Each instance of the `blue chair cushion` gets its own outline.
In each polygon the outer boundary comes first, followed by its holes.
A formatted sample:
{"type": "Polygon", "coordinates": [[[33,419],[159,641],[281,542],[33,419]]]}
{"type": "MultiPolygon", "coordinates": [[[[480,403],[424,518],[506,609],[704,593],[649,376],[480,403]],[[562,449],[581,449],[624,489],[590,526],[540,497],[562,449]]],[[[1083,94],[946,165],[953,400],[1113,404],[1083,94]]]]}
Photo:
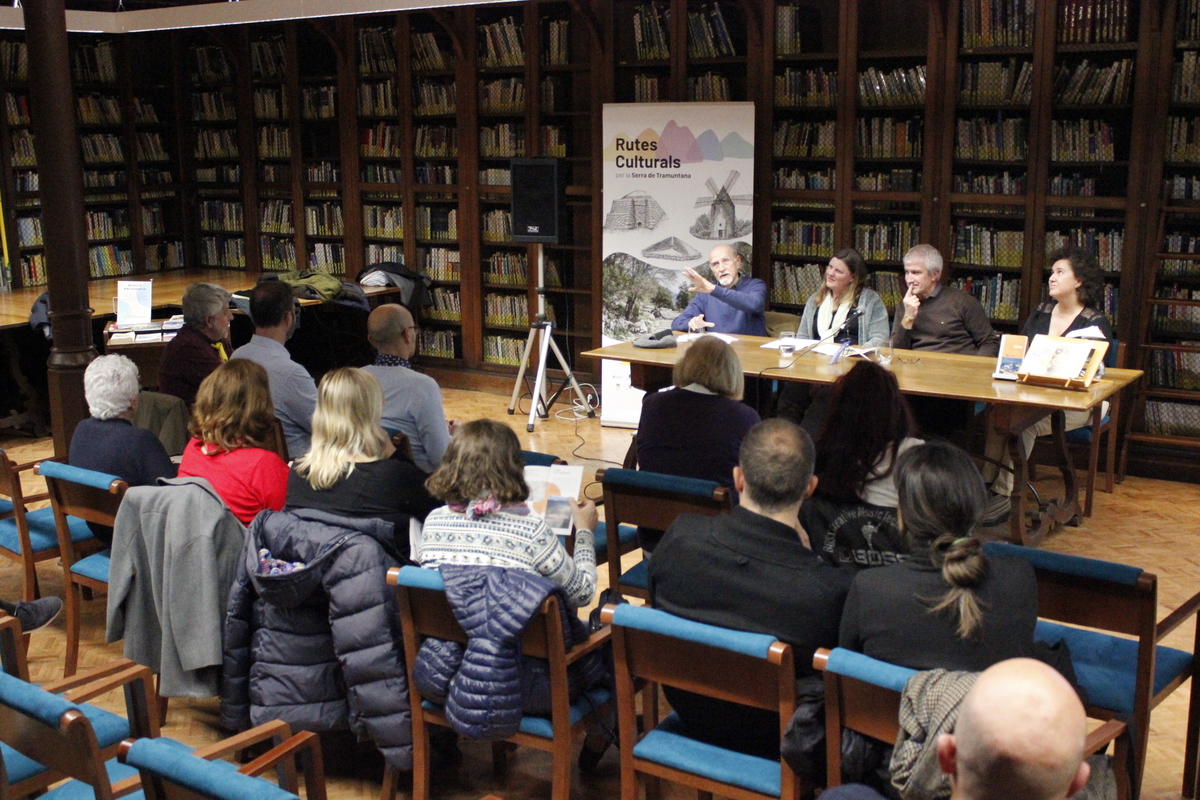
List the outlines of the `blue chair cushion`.
{"type": "Polygon", "coordinates": [[[648,568],[649,560],[644,557],[642,561],[622,574],[619,580],[619,585],[648,591],[648,568]]]}
{"type": "MultiPolygon", "coordinates": [[[[35,554],[58,547],[58,543],[55,523],[52,508],[47,507],[27,513],[25,517],[29,529],[31,546],[35,554]]],[[[22,553],[15,518],[0,520],[0,547],[15,553],[22,553]]],[[[76,517],[67,516],[68,524],[72,541],[79,542],[94,537],[85,520],[76,517]]]]}
{"type": "MultiPolygon", "coordinates": [[[[1081,427],[1066,432],[1066,440],[1071,443],[1082,444],[1090,444],[1092,440],[1092,426],[1090,423],[1081,427]]],[[[1105,425],[1109,423],[1111,419],[1111,415],[1105,415],[1100,424],[1105,425]]]]}
{"type": "Polygon", "coordinates": [[[241,774],[227,762],[212,762],[198,758],[168,740],[158,739],[139,739],[130,749],[127,755],[128,766],[162,775],[205,796],[227,800],[297,800],[297,796],[266,780],[241,774]]]}
{"type": "Polygon", "coordinates": [[[831,651],[826,667],[827,671],[899,692],[903,691],[905,684],[912,675],[916,674],[916,670],[895,665],[843,648],[835,648],[831,651]]]}
{"type": "Polygon", "coordinates": [[[669,475],[652,472],[612,468],[605,470],[603,482],[617,485],[655,490],[690,494],[707,497],[711,497],[714,491],[721,485],[717,482],[669,475]]]}
{"type": "Polygon", "coordinates": [[[9,499],[0,498],[0,516],[12,512],[14,508],[13,504],[9,499]]]}
{"type": "MultiPolygon", "coordinates": [[[[1063,641],[1067,643],[1079,684],[1088,692],[1090,703],[1098,707],[1124,713],[1133,713],[1138,650],[1138,641],[1090,630],[1039,620],[1035,630],[1035,639],[1051,644],[1063,641]]],[[[1164,646],[1156,646],[1153,693],[1157,694],[1192,663],[1193,654],[1164,646]]]]}
{"type": "Polygon", "coordinates": [[[672,712],[666,719],[634,746],[633,753],[635,757],[766,795],[778,797],[781,792],[781,762],[740,753],[698,741],[684,735],[682,721],[672,712]]]}
{"type": "Polygon", "coordinates": [[[43,461],[37,467],[38,474],[47,477],[68,481],[107,491],[114,481],[122,480],[119,476],[72,466],[52,461],[43,461]]]}
{"type": "Polygon", "coordinates": [[[765,659],[776,639],[772,636],[728,629],[689,620],[652,608],[624,603],[618,605],[613,618],[613,625],[627,627],[716,647],[757,658],[765,659]]]}
{"type": "MultiPolygon", "coordinates": [[[[91,787],[80,781],[72,780],[43,796],[52,800],[94,800],[94,793],[91,787]]],[[[111,784],[139,775],[137,769],[121,763],[115,758],[105,762],[106,770],[111,784]]],[[[185,753],[192,753],[193,749],[170,738],[160,738],[152,740],[185,753]]],[[[213,768],[236,772],[237,767],[231,763],[223,761],[212,761],[213,768]]],[[[144,800],[144,792],[140,790],[131,794],[123,795],[121,799],[144,800]]],[[[152,741],[144,739],[139,741],[152,741]]]]}
{"type": "Polygon", "coordinates": [[[72,564],[70,572],[98,581],[107,583],[109,579],[111,549],[106,549],[100,552],[93,554],[72,564]]]}
{"type": "Polygon", "coordinates": [[[439,570],[423,568],[414,566],[403,566],[400,571],[397,585],[439,591],[445,591],[444,582],[439,570]]]}
{"type": "Polygon", "coordinates": [[[1135,586],[1143,572],[1142,569],[1117,563],[1054,552],[996,541],[988,541],[983,549],[988,556],[1011,556],[1025,559],[1036,569],[1042,569],[1081,577],[1113,582],[1128,586],[1135,586]]]}
{"type": "MultiPolygon", "coordinates": [[[[594,533],[594,549],[597,563],[607,562],[607,541],[606,522],[600,521],[594,533]]],[[[619,534],[619,544],[623,547],[636,541],[637,535],[637,530],[636,526],[621,524],[619,534]]],[[[559,535],[559,539],[565,548],[567,544],[567,536],[559,535]]]]}
{"type": "Polygon", "coordinates": [[[521,452],[522,459],[527,466],[553,466],[558,459],[557,456],[533,451],[523,450],[521,452]]]}
{"type": "MultiPolygon", "coordinates": [[[[570,707],[570,724],[573,726],[588,715],[611,700],[613,695],[606,689],[599,687],[584,692],[570,707]]],[[[548,739],[553,739],[553,730],[551,720],[546,717],[524,715],[519,724],[520,732],[548,739]]],[[[428,700],[422,700],[422,708],[429,712],[444,713],[443,707],[428,700]]]]}

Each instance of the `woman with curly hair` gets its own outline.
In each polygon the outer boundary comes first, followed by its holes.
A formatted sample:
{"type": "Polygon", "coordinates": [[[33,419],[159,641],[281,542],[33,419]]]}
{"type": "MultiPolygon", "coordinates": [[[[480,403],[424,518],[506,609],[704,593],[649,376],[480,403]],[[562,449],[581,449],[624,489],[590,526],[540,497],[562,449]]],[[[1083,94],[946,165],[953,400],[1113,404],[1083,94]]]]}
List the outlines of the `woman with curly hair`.
{"type": "Polygon", "coordinates": [[[209,374],[199,386],[189,430],[192,437],[184,451],[179,470],[179,477],[200,477],[207,480],[243,524],[248,524],[263,509],[282,510],[285,501],[288,473],[287,464],[269,448],[274,436],[274,411],[266,370],[257,363],[242,359],[231,359],[209,374]]]}

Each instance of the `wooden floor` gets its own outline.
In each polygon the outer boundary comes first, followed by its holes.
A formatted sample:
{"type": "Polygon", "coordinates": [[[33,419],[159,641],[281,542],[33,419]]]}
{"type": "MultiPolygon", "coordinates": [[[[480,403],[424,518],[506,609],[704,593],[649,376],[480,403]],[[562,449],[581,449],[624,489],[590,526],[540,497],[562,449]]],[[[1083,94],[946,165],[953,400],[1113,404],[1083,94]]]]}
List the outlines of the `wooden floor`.
{"type": "MultiPolygon", "coordinates": [[[[1160,619],[1200,588],[1200,556],[1196,532],[1200,527],[1200,486],[1129,477],[1112,495],[1097,492],[1095,515],[1079,528],[1068,528],[1048,539],[1047,549],[1132,564],[1159,575],[1160,619]]],[[[525,417],[506,415],[507,397],[446,389],[447,415],[463,421],[485,416],[510,422],[527,449],[550,453],[587,466],[585,486],[597,467],[619,465],[629,444],[631,431],[601,428],[597,420],[541,420],[532,435],[525,432],[525,417]]],[[[491,791],[507,799],[549,796],[549,757],[521,748],[510,761],[510,773],[502,780],[492,775],[489,746],[465,744],[462,764],[435,775],[434,796],[446,800],[476,800],[491,791]]],[[[1177,692],[1153,713],[1143,799],[1162,800],[1179,798],[1188,694],[1187,687],[1177,692]]],[[[332,741],[325,754],[331,799],[378,797],[381,764],[367,750],[332,741]]],[[[217,700],[173,701],[164,734],[196,746],[220,738],[217,700]]],[[[32,636],[30,663],[33,680],[44,681],[61,676],[65,635],[62,619],[32,636]]],[[[121,654],[121,643],[104,644],[104,603],[87,603],[80,668],[101,664],[121,654]]],[[[575,776],[575,795],[590,800],[619,797],[618,764],[612,751],[602,761],[598,775],[582,780],[575,776]]],[[[49,440],[14,439],[0,444],[17,463],[47,456],[53,451],[49,440]]],[[[0,598],[19,596],[19,571],[6,560],[0,566],[0,598]]],[[[52,561],[38,569],[44,592],[61,594],[61,575],[52,561]]],[[[1164,643],[1190,650],[1195,626],[1186,623],[1164,643]]],[[[115,694],[101,704],[123,713],[121,698],[115,694]]],[[[38,479],[30,477],[26,491],[41,491],[38,479]]],[[[685,797],[682,791],[668,789],[667,798],[685,797]]],[[[589,496],[599,496],[599,486],[588,486],[589,496]]]]}

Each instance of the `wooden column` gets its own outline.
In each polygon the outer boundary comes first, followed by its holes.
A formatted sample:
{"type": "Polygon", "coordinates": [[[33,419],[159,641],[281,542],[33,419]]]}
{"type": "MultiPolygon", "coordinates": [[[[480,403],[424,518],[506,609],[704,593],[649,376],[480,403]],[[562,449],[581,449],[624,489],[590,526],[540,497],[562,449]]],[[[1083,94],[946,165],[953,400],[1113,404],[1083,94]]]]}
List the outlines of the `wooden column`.
{"type": "Polygon", "coordinates": [[[49,397],[55,456],[65,457],[76,424],[89,416],[83,388],[83,377],[87,364],[97,356],[91,336],[91,310],[88,305],[88,260],[81,162],[70,71],[64,0],[26,0],[23,9],[29,56],[30,108],[42,201],[46,265],[54,339],[48,363],[49,397]]]}

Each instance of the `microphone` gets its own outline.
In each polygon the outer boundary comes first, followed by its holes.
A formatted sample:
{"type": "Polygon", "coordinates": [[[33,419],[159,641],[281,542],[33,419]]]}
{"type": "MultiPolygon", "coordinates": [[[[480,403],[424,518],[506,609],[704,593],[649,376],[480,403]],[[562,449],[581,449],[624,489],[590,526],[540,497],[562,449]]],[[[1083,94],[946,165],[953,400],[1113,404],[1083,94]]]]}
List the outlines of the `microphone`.
{"type": "Polygon", "coordinates": [[[830,340],[845,332],[851,322],[857,319],[863,315],[863,310],[856,306],[847,313],[846,318],[839,327],[826,336],[799,351],[793,360],[788,366],[790,367],[804,355],[830,340]]]}

